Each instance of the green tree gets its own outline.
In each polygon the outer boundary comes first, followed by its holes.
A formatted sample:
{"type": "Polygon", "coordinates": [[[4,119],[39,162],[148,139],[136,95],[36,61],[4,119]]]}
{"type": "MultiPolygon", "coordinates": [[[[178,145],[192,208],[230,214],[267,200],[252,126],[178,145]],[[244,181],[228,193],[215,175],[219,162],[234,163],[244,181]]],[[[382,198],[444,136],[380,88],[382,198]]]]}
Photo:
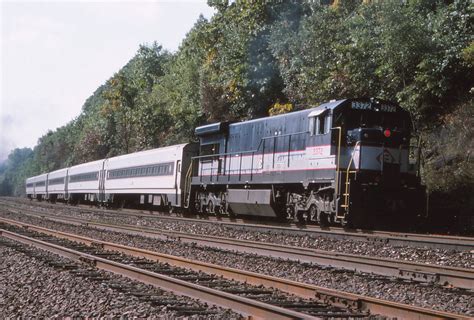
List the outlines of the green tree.
{"type": "Polygon", "coordinates": [[[32,161],[33,157],[33,151],[29,148],[15,148],[9,155],[2,167],[3,177],[0,182],[0,195],[25,195],[25,181],[27,177],[34,175],[33,173],[37,171],[35,165],[32,161]]]}

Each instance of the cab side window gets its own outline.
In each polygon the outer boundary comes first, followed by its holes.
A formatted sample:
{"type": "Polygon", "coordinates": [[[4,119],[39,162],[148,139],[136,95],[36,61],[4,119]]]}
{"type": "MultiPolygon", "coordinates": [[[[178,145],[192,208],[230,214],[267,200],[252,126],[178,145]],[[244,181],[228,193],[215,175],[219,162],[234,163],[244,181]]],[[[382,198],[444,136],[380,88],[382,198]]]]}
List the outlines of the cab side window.
{"type": "Polygon", "coordinates": [[[326,120],[326,114],[325,116],[324,114],[317,117],[317,134],[320,135],[325,134],[326,120]]]}
{"type": "Polygon", "coordinates": [[[321,114],[310,118],[309,120],[310,128],[310,135],[323,135],[329,133],[331,125],[331,117],[329,113],[325,112],[321,114]]]}
{"type": "Polygon", "coordinates": [[[213,144],[201,145],[201,149],[200,154],[201,156],[217,154],[219,153],[219,144],[217,143],[218,144],[213,144]]]}

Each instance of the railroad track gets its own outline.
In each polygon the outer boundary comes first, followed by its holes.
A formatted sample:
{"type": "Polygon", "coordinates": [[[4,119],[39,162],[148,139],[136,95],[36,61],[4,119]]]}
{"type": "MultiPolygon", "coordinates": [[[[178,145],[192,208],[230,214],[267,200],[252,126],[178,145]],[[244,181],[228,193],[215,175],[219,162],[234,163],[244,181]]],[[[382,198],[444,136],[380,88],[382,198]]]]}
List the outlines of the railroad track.
{"type": "MultiPolygon", "coordinates": [[[[48,229],[16,221],[2,219],[3,229],[0,229],[1,236],[17,241],[35,246],[61,255],[77,261],[86,261],[98,268],[116,273],[184,295],[199,299],[214,304],[230,308],[238,312],[255,317],[272,318],[291,318],[312,319],[316,316],[351,317],[365,317],[369,314],[375,314],[391,317],[418,319],[470,319],[461,315],[438,311],[352,294],[288,280],[206,263],[121,245],[48,229]],[[227,279],[235,280],[262,287],[270,287],[308,299],[315,299],[319,301],[308,306],[301,302],[296,304],[298,309],[304,309],[307,313],[300,312],[231,294],[200,285],[194,284],[178,279],[116,261],[110,257],[117,257],[117,254],[129,256],[187,269],[208,274],[217,275],[227,279]],[[75,242],[74,249],[66,247],[47,237],[53,237],[75,242]],[[43,234],[38,238],[31,237],[32,233],[43,234]],[[96,248],[103,250],[101,254],[96,253],[96,248]],[[4,229],[13,228],[13,232],[4,229]]],[[[142,264],[148,264],[140,260],[142,264]]]]}
{"type": "MultiPolygon", "coordinates": [[[[73,261],[29,245],[0,236],[0,250],[4,252],[7,247],[27,257],[25,260],[20,257],[16,271],[25,270],[27,275],[25,278],[16,277],[14,284],[11,279],[5,280],[14,288],[16,299],[12,300],[10,287],[6,290],[5,295],[9,309],[6,314],[1,315],[7,318],[59,318],[69,317],[76,318],[104,318],[123,313],[126,317],[130,316],[129,306],[136,308],[137,314],[131,316],[143,318],[162,312],[164,317],[174,317],[199,316],[214,319],[219,318],[219,314],[227,318],[239,318],[239,314],[231,312],[227,309],[218,310],[215,306],[206,304],[179,296],[152,286],[144,285],[140,282],[110,274],[97,269],[86,263],[73,261]],[[21,291],[23,282],[30,283],[29,277],[34,276],[36,284],[47,287],[52,285],[45,278],[46,274],[40,275],[43,271],[51,276],[56,277],[57,285],[53,292],[45,292],[35,289],[35,296],[28,299],[28,289],[22,291],[25,296],[17,296],[21,291]],[[66,310],[60,311],[54,308],[54,301],[64,290],[72,287],[81,292],[77,294],[66,294],[64,303],[66,310]],[[94,296],[99,300],[108,301],[106,308],[95,306],[93,310],[86,307],[94,296]],[[32,271],[32,265],[38,266],[38,262],[43,262],[43,268],[50,268],[69,275],[54,274],[51,270],[35,270],[28,275],[28,269],[32,271]],[[119,307],[115,299],[127,301],[125,309],[119,307]],[[21,304],[14,314],[7,314],[16,304],[21,304]],[[80,311],[70,305],[75,302],[82,305],[80,311]],[[63,282],[63,278],[68,278],[72,283],[63,282]],[[43,308],[48,305],[53,310],[43,308]],[[38,261],[27,260],[32,258],[38,261]],[[78,283],[81,287],[77,288],[78,283]],[[143,304],[147,305],[144,309],[143,304]]],[[[12,269],[8,268],[5,273],[12,276],[12,269]]]]}
{"type": "MultiPolygon", "coordinates": [[[[110,224],[76,218],[34,213],[30,214],[20,213],[53,221],[78,225],[85,225],[108,231],[113,231],[136,235],[140,235],[165,240],[171,240],[228,250],[233,250],[241,252],[310,263],[342,269],[381,275],[388,277],[414,281],[431,283],[446,286],[474,290],[474,269],[440,266],[418,263],[414,262],[342,253],[290,246],[269,243],[209,236],[204,236],[179,232],[126,225],[110,224]]],[[[0,218],[0,222],[9,220],[0,218]]]]}
{"type": "MultiPolygon", "coordinates": [[[[116,250],[112,252],[108,249],[104,249],[100,243],[96,242],[86,244],[82,241],[78,243],[71,241],[65,237],[58,238],[54,232],[49,232],[47,237],[45,232],[39,233],[31,229],[13,228],[4,225],[0,230],[2,237],[33,246],[62,256],[77,262],[85,263],[97,269],[107,271],[169,291],[233,310],[250,318],[273,319],[321,319],[321,317],[350,317],[354,318],[367,316],[367,313],[345,309],[309,300],[303,300],[293,301],[281,296],[276,296],[274,289],[262,288],[236,282],[232,280],[221,279],[216,276],[203,274],[177,267],[172,267],[164,263],[151,261],[116,250]],[[13,230],[4,230],[8,228],[13,230]]],[[[90,270],[86,273],[91,274],[90,270]]]]}
{"type": "MultiPolygon", "coordinates": [[[[66,208],[70,210],[85,210],[111,216],[130,216],[143,217],[155,219],[172,220],[202,223],[212,223],[231,227],[237,229],[264,232],[270,231],[276,233],[292,235],[315,236],[321,236],[336,239],[344,239],[368,242],[377,242],[397,246],[427,247],[430,248],[467,251],[474,250],[474,237],[468,237],[445,235],[422,234],[393,232],[389,231],[350,230],[336,227],[324,228],[313,225],[299,225],[293,224],[283,225],[274,223],[268,224],[263,222],[247,221],[240,219],[231,219],[224,217],[219,217],[211,216],[200,218],[188,218],[182,217],[152,214],[140,210],[124,209],[122,212],[117,210],[113,211],[86,206],[73,207],[62,204],[49,205],[35,202],[41,206],[54,209],[61,208],[66,208]]],[[[0,203],[6,206],[14,206],[18,201],[3,198],[0,203]]],[[[22,199],[21,203],[27,205],[30,203],[22,199]]]]}

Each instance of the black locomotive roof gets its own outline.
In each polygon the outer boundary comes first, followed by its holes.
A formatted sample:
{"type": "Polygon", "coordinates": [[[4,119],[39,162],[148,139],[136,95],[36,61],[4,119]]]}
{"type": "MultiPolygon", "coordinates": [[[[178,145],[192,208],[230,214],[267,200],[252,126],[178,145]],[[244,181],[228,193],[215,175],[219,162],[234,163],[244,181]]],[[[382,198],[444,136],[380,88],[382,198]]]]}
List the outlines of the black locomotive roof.
{"type": "Polygon", "coordinates": [[[202,126],[196,128],[195,131],[196,136],[204,136],[219,133],[224,132],[228,129],[229,123],[230,122],[217,122],[219,123],[214,123],[202,126]]]}
{"type": "MultiPolygon", "coordinates": [[[[327,110],[332,110],[333,112],[337,109],[354,108],[352,102],[360,102],[362,106],[383,105],[390,105],[396,113],[409,113],[397,104],[385,100],[370,98],[356,98],[354,99],[350,99],[332,100],[315,107],[309,108],[304,110],[287,113],[274,116],[254,119],[236,123],[224,122],[215,123],[202,126],[196,128],[195,131],[196,136],[204,136],[212,134],[221,133],[225,132],[231,126],[236,126],[242,123],[249,123],[263,121],[270,119],[275,120],[286,117],[297,117],[306,114],[310,117],[310,113],[315,116],[327,110]]],[[[378,111],[378,109],[369,109],[378,111]]]]}
{"type": "Polygon", "coordinates": [[[313,108],[309,110],[315,111],[327,109],[329,110],[333,110],[341,108],[350,108],[355,109],[353,102],[357,103],[358,102],[362,104],[374,106],[374,108],[369,110],[381,111],[375,107],[385,105],[393,107],[393,112],[400,113],[409,113],[397,104],[386,100],[371,98],[355,98],[353,99],[349,99],[335,100],[325,103],[324,103],[317,107],[313,108]]]}
{"type": "Polygon", "coordinates": [[[333,100],[329,102],[324,103],[316,107],[312,108],[313,109],[317,110],[318,109],[326,109],[333,110],[342,105],[347,101],[350,99],[343,99],[341,100],[333,100]]]}
{"type": "MultiPolygon", "coordinates": [[[[344,102],[348,101],[348,99],[343,99],[345,100],[340,100],[328,102],[320,105],[319,106],[306,109],[299,111],[281,114],[273,116],[266,117],[248,120],[244,122],[246,123],[250,123],[254,122],[265,121],[269,119],[276,120],[280,118],[293,117],[297,117],[305,114],[309,114],[308,115],[312,112],[319,110],[332,110],[344,104],[344,102]]],[[[233,123],[232,125],[237,125],[243,122],[233,123]]]]}

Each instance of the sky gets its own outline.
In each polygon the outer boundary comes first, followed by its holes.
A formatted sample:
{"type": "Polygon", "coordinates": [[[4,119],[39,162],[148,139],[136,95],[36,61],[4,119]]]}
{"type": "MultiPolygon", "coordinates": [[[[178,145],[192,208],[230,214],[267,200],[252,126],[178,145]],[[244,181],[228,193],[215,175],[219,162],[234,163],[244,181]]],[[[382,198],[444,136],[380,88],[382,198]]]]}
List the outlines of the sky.
{"type": "Polygon", "coordinates": [[[0,162],[6,158],[13,148],[34,147],[40,137],[49,131],[64,125],[79,115],[84,102],[95,90],[130,60],[138,50],[139,45],[156,41],[169,51],[175,51],[187,33],[201,14],[209,19],[215,11],[206,5],[206,0],[166,1],[7,1],[0,0],[0,146],[0,162]]]}

